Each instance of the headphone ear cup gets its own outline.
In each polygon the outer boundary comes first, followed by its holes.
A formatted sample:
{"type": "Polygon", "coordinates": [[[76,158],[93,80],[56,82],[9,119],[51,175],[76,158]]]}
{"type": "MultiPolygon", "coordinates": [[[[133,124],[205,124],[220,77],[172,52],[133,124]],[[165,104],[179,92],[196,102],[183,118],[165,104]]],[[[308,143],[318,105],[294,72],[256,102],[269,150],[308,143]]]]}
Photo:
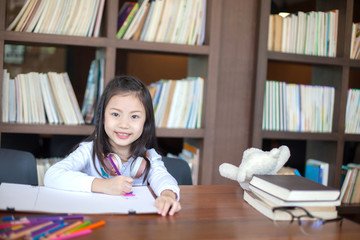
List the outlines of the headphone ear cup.
{"type": "Polygon", "coordinates": [[[111,156],[114,161],[116,158],[116,162],[114,162],[115,166],[116,164],[118,169],[119,170],[121,174],[122,164],[122,162],[120,158],[117,154],[113,153],[112,152],[111,156]],[[117,161],[117,164],[116,163],[117,161]]]}
{"type": "Polygon", "coordinates": [[[146,165],[146,160],[144,158],[140,157],[138,157],[135,161],[131,170],[130,174],[132,178],[140,178],[141,176],[144,172],[146,165]]]}

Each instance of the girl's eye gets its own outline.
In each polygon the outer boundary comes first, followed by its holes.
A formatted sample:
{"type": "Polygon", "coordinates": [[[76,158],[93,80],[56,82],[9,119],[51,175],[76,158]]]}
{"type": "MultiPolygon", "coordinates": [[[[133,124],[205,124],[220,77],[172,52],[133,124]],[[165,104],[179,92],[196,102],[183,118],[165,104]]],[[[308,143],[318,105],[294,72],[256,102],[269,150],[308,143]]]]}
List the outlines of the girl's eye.
{"type": "Polygon", "coordinates": [[[115,117],[118,117],[120,115],[117,113],[113,113],[111,114],[115,117]]]}
{"type": "Polygon", "coordinates": [[[137,115],[132,115],[131,118],[134,119],[138,119],[140,117],[137,115]]]}

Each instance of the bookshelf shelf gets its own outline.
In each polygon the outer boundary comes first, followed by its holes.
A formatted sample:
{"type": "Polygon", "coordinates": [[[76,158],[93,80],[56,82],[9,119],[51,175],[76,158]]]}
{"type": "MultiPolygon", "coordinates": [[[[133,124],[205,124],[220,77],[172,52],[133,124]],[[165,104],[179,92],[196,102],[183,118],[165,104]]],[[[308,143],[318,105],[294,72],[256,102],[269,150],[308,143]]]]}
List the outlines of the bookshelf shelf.
{"type": "Polygon", "coordinates": [[[268,59],[271,60],[282,61],[300,63],[310,64],[329,65],[342,66],[348,64],[346,63],[350,61],[348,58],[347,60],[343,58],[336,57],[336,58],[329,57],[313,56],[297,54],[284,53],[278,52],[268,51],[268,59]]]}
{"type": "MultiPolygon", "coordinates": [[[[215,114],[216,92],[218,69],[219,48],[220,43],[217,38],[220,34],[220,27],[219,23],[221,18],[220,10],[223,3],[219,1],[207,0],[206,19],[206,34],[204,44],[201,46],[115,39],[118,14],[124,0],[107,0],[105,3],[102,28],[100,32],[100,37],[86,37],[51,34],[8,31],[6,29],[11,21],[7,17],[7,7],[10,1],[6,0],[0,2],[0,54],[4,56],[6,44],[20,45],[40,47],[52,47],[64,49],[68,55],[65,63],[67,71],[73,74],[70,78],[80,105],[84,93],[91,61],[99,48],[105,57],[105,84],[111,80],[115,75],[129,74],[129,70],[126,68],[129,61],[128,57],[131,53],[160,54],[177,57],[179,56],[187,58],[189,62],[187,71],[182,75],[195,76],[200,76],[205,79],[202,123],[203,129],[173,129],[159,128],[155,130],[158,138],[175,138],[182,139],[189,138],[195,140],[201,148],[199,172],[199,184],[210,184],[213,178],[211,174],[214,143],[215,114]],[[200,164],[205,158],[208,164],[200,164]],[[73,58],[70,62],[68,58],[73,58]]],[[[1,142],[1,133],[12,134],[77,135],[89,135],[95,128],[91,125],[79,125],[73,126],[44,124],[46,125],[5,123],[0,123],[0,144],[1,142]]],[[[5,63],[3,56],[0,60],[0,72],[3,72],[5,63]]],[[[3,77],[1,73],[0,80],[0,90],[2,90],[2,83],[3,77]]],[[[29,71],[39,71],[34,67],[37,63],[29,71]]],[[[139,66],[135,71],[140,72],[143,71],[139,66]]],[[[53,71],[50,66],[49,71],[53,71]]],[[[162,68],[158,72],[163,72],[162,68]]]]}
{"type": "MultiPolygon", "coordinates": [[[[327,11],[335,9],[339,10],[336,57],[325,57],[286,53],[267,50],[269,16],[272,11],[270,0],[262,0],[261,3],[259,25],[257,71],[255,93],[254,116],[253,117],[254,121],[252,137],[252,145],[259,148],[273,146],[272,144],[294,144],[294,142],[301,142],[300,146],[304,146],[304,159],[300,159],[305,167],[306,159],[312,158],[324,161],[330,164],[329,176],[329,185],[336,188],[340,189],[341,183],[342,165],[348,163],[346,148],[347,142],[360,142],[360,134],[345,134],[345,118],[348,88],[360,88],[357,80],[353,77],[360,66],[360,61],[350,59],[350,54],[351,24],[359,17],[359,13],[353,10],[356,0],[329,1],[319,0],[311,4],[303,2],[301,3],[311,8],[309,11],[327,11]],[[265,85],[267,80],[284,81],[281,75],[283,71],[276,71],[282,67],[291,65],[303,69],[310,69],[310,73],[306,76],[310,79],[305,79],[300,83],[295,80],[296,76],[289,74],[290,78],[285,81],[289,83],[318,85],[334,87],[335,91],[334,104],[334,113],[332,121],[332,133],[326,133],[298,132],[276,131],[266,131],[262,129],[262,121],[264,102],[265,85]],[[270,67],[271,75],[271,79],[267,79],[270,67]]],[[[341,205],[341,212],[353,213],[355,212],[359,213],[359,204],[341,205]]],[[[300,7],[292,4],[291,0],[283,3],[289,8],[291,13],[296,13],[303,10],[304,6],[300,7]]],[[[289,149],[295,153],[299,153],[298,149],[289,149]]]]}
{"type": "Polygon", "coordinates": [[[275,131],[262,131],[262,137],[268,139],[273,139],[294,140],[315,140],[330,141],[334,141],[338,140],[339,136],[339,134],[333,133],[315,133],[299,132],[295,132],[275,131]]]}
{"type": "Polygon", "coordinates": [[[100,47],[104,47],[108,46],[108,39],[104,38],[105,37],[93,38],[89,37],[71,36],[64,35],[46,34],[28,33],[22,32],[4,31],[0,31],[0,35],[4,37],[1,38],[7,42],[5,43],[15,43],[22,44],[27,43],[36,43],[48,45],[66,45],[81,46],[100,47]]]}
{"type": "Polygon", "coordinates": [[[74,126],[66,125],[34,124],[19,124],[5,123],[1,123],[0,125],[0,129],[1,133],[16,133],[39,134],[53,134],[76,135],[87,135],[91,134],[94,129],[94,126],[90,125],[79,125],[81,126],[75,125],[74,126]]]}

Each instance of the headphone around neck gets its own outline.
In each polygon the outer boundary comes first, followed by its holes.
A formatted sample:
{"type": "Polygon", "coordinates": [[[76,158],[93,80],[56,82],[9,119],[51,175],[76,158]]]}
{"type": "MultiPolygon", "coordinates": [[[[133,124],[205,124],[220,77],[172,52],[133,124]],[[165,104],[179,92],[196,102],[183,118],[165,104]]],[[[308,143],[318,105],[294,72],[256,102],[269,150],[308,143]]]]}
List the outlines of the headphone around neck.
{"type": "MultiPolygon", "coordinates": [[[[113,153],[110,153],[106,158],[111,165],[106,164],[107,161],[104,161],[107,166],[108,169],[111,169],[110,175],[114,176],[123,174],[119,171],[121,171],[123,164],[120,158],[117,154],[113,153]]],[[[146,165],[146,160],[142,157],[137,157],[132,164],[130,172],[130,177],[135,178],[140,178],[144,172],[146,165]]]]}

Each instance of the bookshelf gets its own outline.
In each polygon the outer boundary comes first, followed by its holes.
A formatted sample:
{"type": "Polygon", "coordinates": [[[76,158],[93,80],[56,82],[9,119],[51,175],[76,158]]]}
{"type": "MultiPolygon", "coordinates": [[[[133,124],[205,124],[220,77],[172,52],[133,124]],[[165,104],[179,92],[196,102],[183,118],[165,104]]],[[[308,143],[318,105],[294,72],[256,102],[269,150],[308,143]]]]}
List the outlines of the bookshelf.
{"type": "MultiPolygon", "coordinates": [[[[186,76],[202,76],[205,80],[203,113],[201,129],[174,129],[160,128],[156,130],[157,137],[161,138],[194,139],[201,148],[201,155],[199,175],[200,184],[210,183],[212,176],[208,173],[212,167],[212,155],[210,150],[214,148],[214,136],[215,110],[212,106],[216,105],[217,65],[219,43],[217,35],[220,28],[219,22],[220,16],[221,2],[209,0],[207,2],[205,45],[199,46],[126,40],[120,40],[115,38],[117,31],[117,20],[118,12],[124,1],[120,0],[107,0],[105,4],[100,37],[87,37],[7,31],[6,28],[10,22],[6,18],[6,9],[10,1],[0,0],[0,55],[4,56],[5,44],[33,46],[48,46],[56,48],[75,49],[76,54],[75,71],[70,77],[80,105],[81,106],[91,60],[95,57],[95,52],[99,50],[103,52],[106,60],[105,73],[105,84],[111,80],[115,75],[124,74],[130,74],[126,65],[131,53],[154,54],[160,54],[168,56],[181,56],[187,58],[188,63],[187,72],[182,73],[186,76]],[[205,158],[208,164],[202,164],[205,158]],[[76,62],[84,62],[82,65],[76,62]]],[[[36,134],[48,136],[57,135],[80,136],[89,134],[94,130],[92,125],[83,125],[73,126],[44,124],[46,125],[4,123],[0,123],[0,143],[4,134],[36,134]]],[[[141,71],[141,65],[130,73],[139,75],[141,71]]],[[[0,58],[0,73],[4,68],[4,57],[0,58]]],[[[0,78],[0,91],[2,86],[2,73],[0,78]]]]}
{"type": "MultiPolygon", "coordinates": [[[[286,1],[289,13],[295,13],[299,11],[328,11],[334,9],[339,9],[338,28],[337,51],[335,57],[326,57],[268,51],[267,47],[268,33],[268,19],[271,12],[271,0],[261,0],[258,34],[257,72],[256,79],[255,96],[264,96],[266,80],[282,81],[284,77],[288,77],[288,82],[294,82],[298,74],[303,70],[310,69],[309,79],[302,80],[302,84],[330,86],[335,87],[335,98],[332,131],[327,133],[276,131],[268,131],[262,130],[262,121],[264,102],[264,97],[256,97],[254,105],[252,143],[254,147],[264,148],[289,143],[292,156],[289,161],[297,155],[301,155],[301,159],[296,159],[298,165],[304,166],[306,159],[312,158],[327,162],[330,166],[329,175],[329,185],[340,189],[341,181],[341,166],[345,163],[346,145],[350,142],[360,143],[360,136],[356,134],[345,134],[345,119],[347,92],[348,88],[359,88],[359,83],[354,80],[358,73],[360,66],[360,61],[350,59],[351,24],[360,20],[358,9],[359,1],[355,0],[329,1],[299,1],[295,4],[291,5],[295,1],[286,1]],[[290,69],[298,68],[302,70],[287,74],[286,68],[290,69]],[[294,142],[302,145],[299,152],[294,142]],[[276,73],[276,68],[280,69],[284,68],[276,73]]],[[[339,213],[350,214],[359,213],[360,205],[355,203],[350,210],[348,205],[344,211],[341,207],[339,213]]]]}

